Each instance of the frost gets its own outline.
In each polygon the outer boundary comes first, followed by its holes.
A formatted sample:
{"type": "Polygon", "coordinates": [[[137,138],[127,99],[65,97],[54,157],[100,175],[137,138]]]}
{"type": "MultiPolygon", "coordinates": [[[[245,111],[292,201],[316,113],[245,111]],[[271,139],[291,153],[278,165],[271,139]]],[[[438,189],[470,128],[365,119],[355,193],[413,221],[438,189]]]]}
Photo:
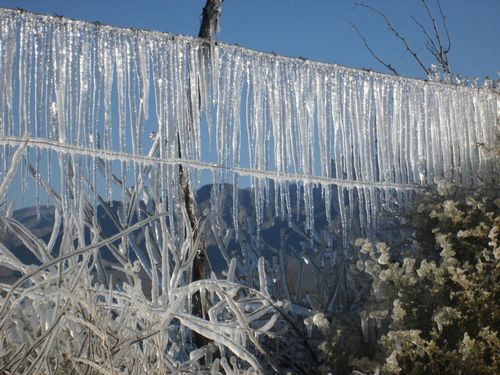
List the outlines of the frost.
{"type": "Polygon", "coordinates": [[[330,324],[328,320],[326,318],[324,314],[325,313],[316,313],[313,317],[311,322],[323,332],[326,332],[330,326],[330,324]]]}
{"type": "Polygon", "coordinates": [[[398,351],[394,350],[391,354],[386,360],[385,368],[386,368],[389,372],[398,374],[402,371],[398,363],[397,358],[398,351]]]}
{"type": "Polygon", "coordinates": [[[439,331],[442,332],[443,328],[443,326],[449,325],[454,322],[454,320],[461,318],[461,313],[457,310],[453,308],[446,306],[441,308],[440,307],[439,311],[435,312],[433,316],[433,319],[437,326],[439,331]]]}
{"type": "Polygon", "coordinates": [[[398,299],[397,299],[393,301],[393,306],[392,315],[391,317],[394,323],[396,323],[401,322],[405,315],[407,314],[401,303],[398,299]]]}

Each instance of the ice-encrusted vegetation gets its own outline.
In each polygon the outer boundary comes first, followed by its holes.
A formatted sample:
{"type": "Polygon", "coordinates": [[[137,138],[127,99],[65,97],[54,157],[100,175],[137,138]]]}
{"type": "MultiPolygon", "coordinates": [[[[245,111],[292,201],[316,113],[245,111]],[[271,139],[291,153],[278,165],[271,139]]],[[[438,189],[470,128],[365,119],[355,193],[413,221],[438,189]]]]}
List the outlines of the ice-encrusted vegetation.
{"type": "Polygon", "coordinates": [[[357,236],[375,237],[380,213],[410,204],[416,194],[442,178],[475,189],[479,184],[497,179],[498,163],[484,151],[497,131],[499,94],[491,90],[408,79],[251,51],[176,35],[121,29],[10,10],[0,10],[0,264],[10,277],[0,281],[0,373],[102,373],[106,374],[177,373],[262,373],[282,370],[308,374],[320,365],[314,348],[328,325],[325,315],[346,308],[352,301],[347,286],[350,276],[346,273],[349,244],[357,236]],[[207,177],[213,183],[207,208],[200,211],[194,228],[186,208],[181,178],[196,186],[207,177]],[[34,206],[38,222],[42,219],[42,202],[51,206],[51,219],[44,235],[16,216],[15,205],[23,199],[34,206]],[[217,250],[208,257],[223,264],[202,279],[193,280],[193,261],[208,242],[217,250]],[[265,231],[274,226],[280,229],[271,236],[265,231]],[[239,193],[250,184],[248,197],[239,193]],[[227,194],[227,181],[232,183],[231,193],[227,194]]]}

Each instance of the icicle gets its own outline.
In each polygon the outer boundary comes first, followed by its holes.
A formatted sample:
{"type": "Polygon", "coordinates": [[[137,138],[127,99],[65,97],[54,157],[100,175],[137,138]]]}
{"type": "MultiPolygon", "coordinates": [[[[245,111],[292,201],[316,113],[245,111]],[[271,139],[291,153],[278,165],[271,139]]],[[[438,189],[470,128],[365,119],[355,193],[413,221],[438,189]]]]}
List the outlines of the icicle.
{"type": "MultiPolygon", "coordinates": [[[[114,56],[116,63],[116,79],[118,110],[118,151],[124,153],[127,148],[126,139],[127,125],[129,124],[127,116],[127,99],[130,99],[126,89],[129,84],[128,76],[130,75],[129,70],[129,44],[127,40],[119,39],[114,47],[114,56]]],[[[121,198],[122,204],[119,211],[120,222],[124,225],[124,220],[125,210],[128,205],[127,194],[125,184],[127,176],[127,163],[123,161],[120,164],[120,169],[121,173],[120,177],[121,183],[121,198]]],[[[129,109],[131,109],[131,101],[128,104],[129,109]]],[[[132,137],[135,137],[134,132],[132,128],[132,137]]]]}
{"type": "MultiPolygon", "coordinates": [[[[0,19],[0,51],[0,136],[13,136],[14,110],[14,67],[15,57],[17,53],[16,30],[15,18],[11,16],[7,15],[0,19]]],[[[1,150],[2,159],[0,169],[0,175],[2,178],[9,168],[10,152],[10,146],[3,144],[1,150]]]]}
{"type": "MultiPolygon", "coordinates": [[[[103,55],[103,88],[104,114],[104,133],[103,146],[104,150],[113,150],[112,131],[112,116],[111,112],[112,108],[111,98],[114,70],[114,66],[110,49],[113,47],[110,44],[111,41],[107,34],[104,36],[103,55]]],[[[106,184],[107,200],[112,202],[112,188],[111,184],[112,176],[111,177],[112,169],[112,163],[109,161],[105,161],[105,169],[104,173],[106,178],[106,184]]]]}
{"type": "Polygon", "coordinates": [[[149,119],[149,94],[150,90],[149,69],[149,49],[145,47],[146,41],[142,36],[138,39],[137,48],[137,53],[139,60],[139,66],[141,81],[141,96],[140,100],[143,114],[145,120],[149,119]]]}
{"type": "MultiPolygon", "coordinates": [[[[237,238],[242,244],[248,266],[257,260],[251,249],[259,245],[261,226],[273,205],[275,215],[291,221],[294,212],[299,219],[305,214],[306,231],[314,235],[315,191],[320,187],[328,222],[333,224],[328,210],[337,206],[345,246],[349,229],[360,222],[365,233],[373,233],[381,202],[391,205],[406,203],[414,197],[413,191],[442,179],[472,187],[495,178],[499,165],[477,145],[488,144],[495,137],[499,102],[498,95],[486,89],[461,87],[390,76],[332,65],[275,56],[220,43],[213,45],[208,55],[204,42],[186,37],[143,31],[132,31],[0,9],[0,172],[4,178],[15,148],[21,144],[23,135],[30,133],[29,171],[35,178],[34,200],[39,207],[40,183],[45,180],[55,190],[47,194],[55,201],[62,200],[66,210],[81,211],[80,200],[85,195],[94,207],[104,195],[108,201],[121,199],[120,221],[128,224],[136,209],[144,216],[161,208],[170,212],[161,227],[171,238],[172,244],[166,244],[158,227],[151,235],[163,251],[170,252],[184,242],[182,220],[183,193],[179,192],[179,162],[183,165],[184,176],[191,182],[196,180],[194,170],[207,171],[216,185],[231,179],[233,183],[232,219],[237,238]],[[239,221],[239,190],[251,182],[254,216],[251,224],[239,221]],[[154,133],[150,147],[143,147],[145,129],[154,133]]],[[[169,292],[166,277],[171,271],[167,256],[158,265],[158,299],[169,292]]],[[[214,209],[224,206],[225,188],[218,186],[213,189],[214,209]]],[[[26,168],[21,175],[21,190],[31,192],[31,178],[25,178],[26,168]]]]}
{"type": "Polygon", "coordinates": [[[232,189],[232,199],[233,197],[232,206],[232,217],[233,225],[235,232],[235,239],[238,240],[239,232],[239,189],[238,176],[235,172],[235,174],[233,174],[232,189]]]}

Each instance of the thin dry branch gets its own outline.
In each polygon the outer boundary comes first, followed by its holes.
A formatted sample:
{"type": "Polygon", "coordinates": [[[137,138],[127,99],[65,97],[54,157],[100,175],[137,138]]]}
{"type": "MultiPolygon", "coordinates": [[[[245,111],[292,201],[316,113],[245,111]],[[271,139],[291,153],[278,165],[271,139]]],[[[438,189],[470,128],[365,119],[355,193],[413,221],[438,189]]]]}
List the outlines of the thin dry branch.
{"type": "Polygon", "coordinates": [[[369,45],[366,38],[365,37],[361,32],[355,25],[351,23],[351,27],[356,31],[358,35],[362,40],[365,46],[370,53],[374,58],[397,76],[399,76],[400,75],[398,71],[389,63],[387,63],[380,58],[369,45]]]}
{"type": "Polygon", "coordinates": [[[449,68],[447,68],[447,62],[442,60],[442,55],[433,38],[429,34],[427,30],[424,25],[420,22],[412,15],[411,16],[412,20],[414,21],[416,25],[420,28],[426,39],[426,48],[428,51],[434,58],[442,68],[443,71],[449,73],[449,68]]]}
{"type": "Polygon", "coordinates": [[[410,15],[411,18],[420,29],[424,35],[427,41],[426,44],[428,50],[432,53],[437,49],[436,45],[433,39],[428,32],[424,25],[419,21],[412,15],[410,15]]]}
{"type": "Polygon", "coordinates": [[[406,38],[400,34],[398,30],[394,27],[387,16],[382,12],[376,8],[369,5],[363,3],[355,2],[354,4],[361,7],[365,8],[377,14],[384,19],[387,27],[403,44],[408,52],[412,55],[417,63],[422,69],[426,75],[430,75],[430,70],[426,67],[422,61],[418,56],[418,53],[413,50],[410,46],[406,38]]]}
{"type": "Polygon", "coordinates": [[[438,43],[440,47],[441,48],[442,48],[442,44],[440,34],[439,29],[437,25],[436,21],[432,12],[426,0],[421,0],[423,5],[425,8],[427,12],[428,16],[431,21],[434,30],[434,34],[438,43]]]}
{"type": "Polygon", "coordinates": [[[440,0],[436,0],[439,11],[442,19],[443,27],[445,31],[447,38],[447,47],[445,48],[445,52],[446,54],[450,51],[451,47],[451,40],[448,27],[446,22],[446,18],[442,9],[441,2],[440,4],[440,0]]]}
{"type": "MultiPolygon", "coordinates": [[[[437,47],[432,38],[426,37],[432,42],[433,50],[435,50],[431,52],[436,58],[443,69],[446,73],[450,73],[450,70],[447,55],[451,46],[450,38],[443,11],[439,0],[436,0],[441,16],[443,20],[443,24],[446,31],[448,47],[446,48],[444,47],[438,25],[434,16],[427,1],[428,0],[422,0],[423,5],[425,8],[428,16],[431,21],[437,45],[437,47]]],[[[426,35],[428,34],[426,31],[426,35]]]]}

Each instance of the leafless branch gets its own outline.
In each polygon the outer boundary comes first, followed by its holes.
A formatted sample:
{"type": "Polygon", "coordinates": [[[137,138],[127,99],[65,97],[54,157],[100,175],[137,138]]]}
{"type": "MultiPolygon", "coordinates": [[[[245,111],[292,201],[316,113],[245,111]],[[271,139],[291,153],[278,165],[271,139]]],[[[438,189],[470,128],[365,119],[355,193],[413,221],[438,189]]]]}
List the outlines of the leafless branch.
{"type": "MultiPolygon", "coordinates": [[[[443,19],[443,23],[446,30],[448,41],[448,48],[444,48],[444,47],[438,25],[434,16],[427,1],[428,0],[421,0],[423,5],[432,24],[437,45],[437,47],[432,38],[428,37],[432,42],[432,45],[434,49],[434,53],[432,53],[437,59],[439,63],[443,69],[446,73],[450,73],[450,70],[448,62],[447,54],[449,50],[450,44],[450,40],[448,32],[446,25],[444,14],[441,7],[439,0],[436,1],[440,10],[441,15],[443,19]]],[[[428,35],[427,31],[425,35],[428,35]]]]}
{"type": "Polygon", "coordinates": [[[375,13],[384,19],[387,27],[403,44],[408,52],[412,55],[417,63],[428,76],[430,72],[428,68],[427,68],[419,57],[417,52],[414,51],[410,46],[406,38],[400,34],[398,30],[394,27],[387,16],[382,12],[376,8],[363,3],[354,2],[355,5],[365,8],[375,13]]]}
{"type": "Polygon", "coordinates": [[[428,46],[427,48],[431,54],[434,50],[438,50],[433,39],[429,34],[427,30],[422,23],[417,20],[412,14],[411,16],[410,16],[415,23],[421,30],[425,37],[427,41],[426,44],[428,46]]]}
{"type": "Polygon", "coordinates": [[[434,40],[429,34],[427,30],[424,25],[420,22],[412,15],[411,16],[412,20],[414,21],[416,25],[420,28],[426,39],[426,48],[428,51],[435,59],[439,64],[441,66],[445,65],[444,64],[441,57],[440,52],[435,43],[434,40]]]}
{"type": "Polygon", "coordinates": [[[351,22],[351,26],[357,33],[362,40],[365,46],[370,53],[374,58],[388,69],[398,76],[400,75],[398,71],[389,63],[387,63],[380,58],[373,50],[368,43],[366,39],[359,29],[353,24],[351,22]]]}
{"type": "Polygon", "coordinates": [[[436,0],[438,7],[442,19],[443,25],[443,29],[444,27],[447,38],[447,48],[446,46],[445,51],[446,55],[450,50],[451,46],[451,40],[448,27],[446,22],[446,18],[442,9],[442,7],[440,1],[441,0],[436,0]]]}
{"type": "Polygon", "coordinates": [[[442,46],[440,32],[433,14],[426,0],[421,0],[423,5],[425,8],[427,12],[428,16],[431,21],[434,30],[434,34],[438,43],[441,48],[442,46]]]}

